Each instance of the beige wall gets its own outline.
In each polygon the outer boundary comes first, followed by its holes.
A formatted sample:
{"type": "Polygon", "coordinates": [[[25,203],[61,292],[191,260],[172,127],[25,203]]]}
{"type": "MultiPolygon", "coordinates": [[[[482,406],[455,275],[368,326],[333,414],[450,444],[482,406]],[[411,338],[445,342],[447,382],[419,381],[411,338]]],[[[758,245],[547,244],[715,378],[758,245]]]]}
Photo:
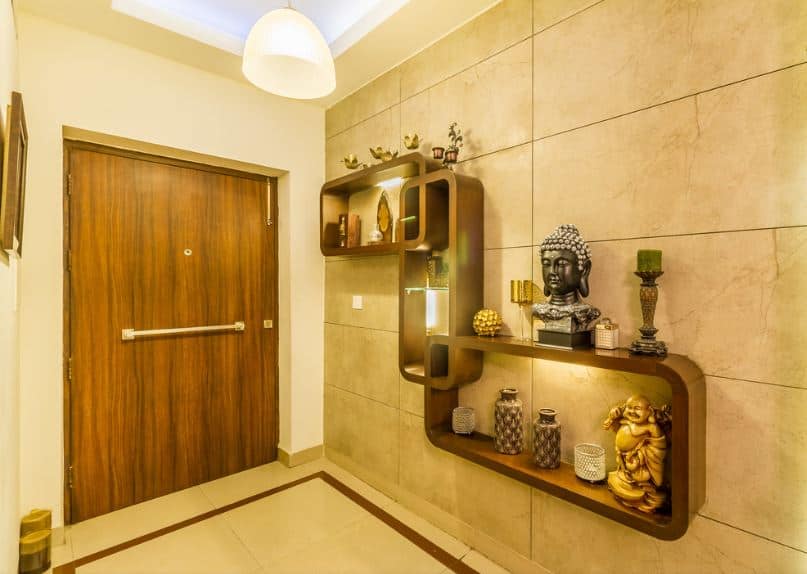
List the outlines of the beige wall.
{"type": "MultiPolygon", "coordinates": [[[[0,466],[0,571],[15,572],[17,568],[19,519],[21,515],[19,504],[19,475],[20,463],[19,448],[20,426],[18,362],[18,316],[17,293],[19,264],[14,254],[9,258],[0,253],[0,452],[3,460],[0,466]]],[[[4,142],[7,123],[6,107],[10,102],[10,93],[18,88],[17,41],[13,10],[11,0],[1,0],[0,5],[0,121],[4,142]]]]}
{"type": "MultiPolygon", "coordinates": [[[[666,274],[662,277],[656,325],[673,352],[690,356],[707,375],[707,501],[682,540],[661,542],[431,447],[423,434],[422,387],[401,380],[397,372],[397,257],[326,260],[325,361],[325,434],[327,455],[514,570],[565,572],[802,572],[807,570],[807,388],[807,308],[803,303],[807,274],[807,4],[796,0],[683,1],[603,0],[505,0],[496,7],[326,112],[326,178],[346,172],[338,160],[351,151],[365,160],[367,146],[402,147],[402,134],[419,132],[423,151],[446,141],[447,123],[457,120],[467,136],[458,171],[479,177],[485,186],[485,303],[503,313],[508,331],[518,333],[520,316],[508,296],[508,280],[533,276],[538,280],[536,246],[559,223],[576,223],[594,251],[590,301],[622,325],[622,345],[628,344],[641,323],[637,278],[632,275],[637,248],[662,248],[666,274]],[[351,294],[364,294],[365,311],[350,310],[351,294]]],[[[596,428],[611,404],[635,390],[645,390],[661,401],[670,391],[655,380],[500,355],[487,355],[482,380],[461,390],[461,402],[477,406],[486,429],[498,387],[517,386],[531,414],[544,405],[556,407],[565,426],[563,456],[569,460],[574,442],[613,440],[596,428]]]]}
{"type": "Polygon", "coordinates": [[[245,83],[232,81],[28,14],[19,13],[20,69],[30,134],[29,172],[26,217],[25,264],[21,278],[21,416],[27,422],[22,434],[22,504],[53,507],[55,524],[62,524],[62,471],[63,449],[62,382],[62,138],[63,125],[283,170],[279,180],[280,194],[280,315],[277,322],[281,341],[280,388],[281,448],[292,453],[322,443],[322,350],[322,261],[318,245],[318,192],[323,180],[323,111],[311,105],[270,96],[245,83]]]}

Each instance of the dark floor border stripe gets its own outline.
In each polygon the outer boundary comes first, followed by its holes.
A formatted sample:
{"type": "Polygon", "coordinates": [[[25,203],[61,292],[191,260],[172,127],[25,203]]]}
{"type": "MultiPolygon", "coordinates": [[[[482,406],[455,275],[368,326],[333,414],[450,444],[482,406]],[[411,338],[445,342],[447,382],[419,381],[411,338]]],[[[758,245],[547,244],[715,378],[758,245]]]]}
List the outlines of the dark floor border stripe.
{"type": "Polygon", "coordinates": [[[416,531],[370,501],[354,491],[327,473],[323,472],[321,479],[345,496],[382,521],[437,560],[458,574],[479,574],[478,572],[459,559],[450,554],[416,531]]]}
{"type": "Polygon", "coordinates": [[[215,509],[136,538],[58,566],[53,569],[53,574],[75,574],[77,568],[203,521],[313,480],[320,479],[380,520],[391,527],[425,552],[458,574],[480,574],[475,570],[450,554],[414,530],[350,488],[325,471],[320,471],[310,475],[215,509]]]}

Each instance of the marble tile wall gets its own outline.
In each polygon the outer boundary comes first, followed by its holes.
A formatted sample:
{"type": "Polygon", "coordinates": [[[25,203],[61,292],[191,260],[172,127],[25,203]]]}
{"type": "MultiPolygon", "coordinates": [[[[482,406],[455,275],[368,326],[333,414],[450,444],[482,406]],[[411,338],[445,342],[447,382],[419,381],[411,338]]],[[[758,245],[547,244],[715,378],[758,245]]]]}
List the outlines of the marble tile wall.
{"type": "MultiPolygon", "coordinates": [[[[517,572],[807,572],[807,421],[807,308],[802,301],[807,283],[807,3],[791,0],[505,0],[332,108],[327,113],[326,171],[330,179],[346,172],[338,160],[351,151],[366,159],[369,145],[401,147],[403,133],[420,133],[423,153],[446,138],[448,122],[458,120],[467,139],[457,171],[478,177],[485,186],[485,304],[502,312],[507,333],[519,336],[526,317],[509,300],[509,280],[531,278],[540,283],[536,246],[558,223],[576,223],[594,251],[590,302],[621,324],[622,345],[627,345],[641,322],[637,279],[632,273],[637,248],[657,248],[665,252],[656,325],[673,352],[690,356],[707,375],[707,501],[681,540],[661,542],[434,448],[423,435],[422,388],[397,375],[397,262],[395,257],[326,260],[326,452],[436,522],[451,516],[442,525],[517,572]],[[349,308],[352,294],[364,295],[364,311],[349,308]]],[[[530,416],[541,406],[554,406],[564,427],[563,457],[571,461],[573,444],[589,439],[610,446],[611,437],[598,427],[609,406],[633,392],[644,392],[660,403],[670,399],[668,386],[654,379],[488,353],[482,379],[460,390],[461,402],[477,407],[479,429],[489,431],[498,387],[517,386],[530,416]]]]}

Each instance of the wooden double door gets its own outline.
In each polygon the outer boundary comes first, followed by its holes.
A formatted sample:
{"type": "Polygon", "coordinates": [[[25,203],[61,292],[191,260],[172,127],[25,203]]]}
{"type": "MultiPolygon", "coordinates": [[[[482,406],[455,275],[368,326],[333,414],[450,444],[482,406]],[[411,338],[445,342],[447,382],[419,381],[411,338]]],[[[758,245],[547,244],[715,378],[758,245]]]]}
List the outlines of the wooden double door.
{"type": "Polygon", "coordinates": [[[277,211],[274,179],[81,143],[65,142],[66,189],[65,200],[65,438],[67,520],[73,523],[277,459],[278,430],[277,395],[277,331],[273,326],[277,311],[276,221],[270,219],[277,211]],[[182,333],[140,334],[141,330],[189,329],[182,333]],[[195,331],[188,328],[221,326],[221,330],[195,331]],[[232,327],[238,322],[243,322],[243,331],[232,327]]]}

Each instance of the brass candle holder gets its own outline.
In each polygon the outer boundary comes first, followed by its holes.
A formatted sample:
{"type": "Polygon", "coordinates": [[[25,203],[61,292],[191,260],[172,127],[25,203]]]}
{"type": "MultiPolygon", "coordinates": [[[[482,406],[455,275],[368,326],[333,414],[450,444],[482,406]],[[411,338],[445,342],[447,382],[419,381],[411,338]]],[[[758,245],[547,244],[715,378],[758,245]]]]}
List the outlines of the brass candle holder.
{"type": "Polygon", "coordinates": [[[533,285],[532,280],[510,280],[511,298],[511,302],[519,305],[520,317],[520,324],[521,340],[525,340],[524,331],[524,317],[523,306],[532,305],[533,301],[533,285]]]}
{"type": "Polygon", "coordinates": [[[655,280],[665,273],[659,269],[635,271],[635,275],[642,279],[640,290],[640,298],[643,321],[643,325],[639,329],[642,335],[640,339],[634,340],[630,347],[630,351],[635,354],[658,356],[667,356],[667,348],[664,342],[656,339],[655,335],[658,330],[654,326],[654,318],[658,296],[658,287],[655,280]]]}

